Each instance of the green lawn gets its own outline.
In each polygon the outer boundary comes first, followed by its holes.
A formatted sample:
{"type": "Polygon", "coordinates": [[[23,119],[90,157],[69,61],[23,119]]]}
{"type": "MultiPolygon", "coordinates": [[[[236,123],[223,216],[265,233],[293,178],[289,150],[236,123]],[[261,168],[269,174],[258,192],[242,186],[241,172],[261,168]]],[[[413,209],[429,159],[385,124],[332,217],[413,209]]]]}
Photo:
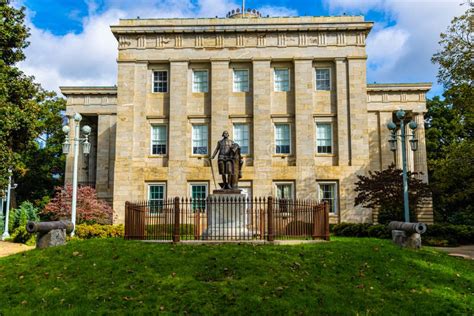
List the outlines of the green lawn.
{"type": "Polygon", "coordinates": [[[243,245],[184,245],[156,244],[116,239],[73,241],[66,246],[32,251],[0,259],[0,315],[32,313],[75,313],[154,312],[190,314],[291,314],[322,315],[390,314],[405,315],[440,314],[474,314],[474,262],[450,257],[445,254],[426,248],[418,252],[400,249],[385,240],[362,238],[337,238],[333,242],[295,246],[243,245]]]}

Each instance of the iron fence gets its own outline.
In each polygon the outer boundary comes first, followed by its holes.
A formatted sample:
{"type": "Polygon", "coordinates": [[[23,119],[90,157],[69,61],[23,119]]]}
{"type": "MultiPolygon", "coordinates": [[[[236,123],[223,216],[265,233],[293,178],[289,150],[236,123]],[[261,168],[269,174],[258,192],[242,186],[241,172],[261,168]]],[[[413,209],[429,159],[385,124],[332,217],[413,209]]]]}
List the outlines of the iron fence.
{"type": "Polygon", "coordinates": [[[214,196],[204,199],[178,198],[155,201],[125,202],[125,238],[141,240],[172,240],[176,242],[183,240],[265,240],[272,241],[276,239],[322,239],[329,240],[329,227],[328,204],[309,200],[296,200],[278,199],[271,197],[263,198],[225,197],[214,196]]]}

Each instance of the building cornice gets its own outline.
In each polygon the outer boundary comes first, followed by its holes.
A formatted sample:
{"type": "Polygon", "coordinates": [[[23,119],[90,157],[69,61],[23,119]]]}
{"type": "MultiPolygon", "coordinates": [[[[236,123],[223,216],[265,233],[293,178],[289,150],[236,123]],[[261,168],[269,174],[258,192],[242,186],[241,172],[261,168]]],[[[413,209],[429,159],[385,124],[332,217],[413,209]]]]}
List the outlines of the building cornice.
{"type": "Polygon", "coordinates": [[[396,91],[419,91],[426,92],[430,90],[432,86],[432,83],[428,82],[424,83],[389,83],[371,84],[367,84],[367,91],[370,92],[396,91]]]}
{"type": "Polygon", "coordinates": [[[117,87],[115,86],[61,86],[63,87],[59,87],[62,94],[66,96],[73,95],[116,95],[117,93],[117,87]]]}

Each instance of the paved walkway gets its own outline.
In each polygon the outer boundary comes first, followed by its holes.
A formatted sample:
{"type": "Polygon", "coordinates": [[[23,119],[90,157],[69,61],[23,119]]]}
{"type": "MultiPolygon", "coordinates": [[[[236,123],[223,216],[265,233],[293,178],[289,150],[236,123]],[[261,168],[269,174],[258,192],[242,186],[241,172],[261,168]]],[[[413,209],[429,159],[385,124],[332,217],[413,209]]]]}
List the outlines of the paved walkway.
{"type": "Polygon", "coordinates": [[[21,252],[29,250],[30,250],[36,247],[33,246],[27,246],[23,244],[15,243],[10,242],[0,241],[0,257],[2,257],[21,252]]]}
{"type": "Polygon", "coordinates": [[[433,247],[436,249],[446,252],[451,256],[458,257],[462,257],[462,258],[474,260],[474,245],[463,245],[465,246],[453,247],[433,247]]]}

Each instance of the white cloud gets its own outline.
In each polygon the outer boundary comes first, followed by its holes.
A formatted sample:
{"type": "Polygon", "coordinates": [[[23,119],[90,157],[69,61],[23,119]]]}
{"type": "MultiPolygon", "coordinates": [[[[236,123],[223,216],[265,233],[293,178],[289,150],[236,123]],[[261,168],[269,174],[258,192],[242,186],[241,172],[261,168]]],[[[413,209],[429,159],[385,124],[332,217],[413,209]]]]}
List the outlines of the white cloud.
{"type": "MultiPolygon", "coordinates": [[[[435,83],[438,66],[432,64],[430,59],[439,47],[438,43],[440,33],[445,31],[453,17],[461,15],[467,9],[467,5],[461,6],[462,0],[367,0],[363,1],[355,0],[325,0],[325,4],[333,14],[344,12],[351,14],[366,13],[370,10],[379,10],[385,14],[386,23],[380,23],[381,27],[376,24],[369,36],[367,43],[368,60],[369,64],[368,75],[369,81],[386,82],[402,82],[431,81],[435,83]]],[[[433,93],[441,93],[440,87],[435,85],[433,93]]]]}
{"type": "Polygon", "coordinates": [[[278,6],[272,7],[274,6],[263,6],[257,9],[260,11],[263,16],[278,17],[293,16],[297,16],[298,14],[297,10],[290,9],[285,7],[278,6]]]}

